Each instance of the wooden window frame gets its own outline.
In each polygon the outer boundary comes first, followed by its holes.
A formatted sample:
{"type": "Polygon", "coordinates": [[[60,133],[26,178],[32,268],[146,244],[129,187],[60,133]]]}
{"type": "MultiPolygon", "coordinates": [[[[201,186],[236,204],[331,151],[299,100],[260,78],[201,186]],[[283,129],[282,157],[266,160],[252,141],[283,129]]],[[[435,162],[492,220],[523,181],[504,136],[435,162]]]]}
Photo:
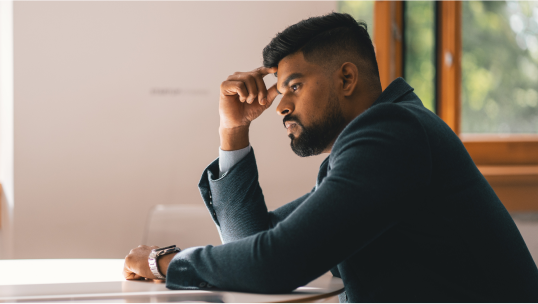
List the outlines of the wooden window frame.
{"type": "Polygon", "coordinates": [[[395,79],[399,77],[403,77],[403,41],[404,37],[403,22],[403,1],[376,1],[374,5],[374,28],[373,39],[380,76],[381,85],[383,90],[395,79]]]}
{"type": "MultiPolygon", "coordinates": [[[[521,135],[517,134],[461,134],[461,117],[462,71],[461,67],[462,47],[462,1],[438,1],[436,5],[436,55],[437,59],[436,94],[436,103],[437,113],[452,129],[460,138],[475,163],[492,186],[509,211],[519,211],[538,210],[538,134],[521,135]]],[[[374,42],[382,86],[384,90],[395,78],[403,76],[404,32],[403,1],[376,1],[374,8],[374,42]]]]}

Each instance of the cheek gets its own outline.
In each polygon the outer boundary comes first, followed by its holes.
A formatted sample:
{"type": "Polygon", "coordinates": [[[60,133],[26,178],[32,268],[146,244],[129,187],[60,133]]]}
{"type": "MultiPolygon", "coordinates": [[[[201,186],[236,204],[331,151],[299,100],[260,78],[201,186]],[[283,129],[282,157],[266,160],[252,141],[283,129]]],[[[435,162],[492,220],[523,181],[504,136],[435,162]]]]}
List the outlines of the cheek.
{"type": "Polygon", "coordinates": [[[316,85],[314,88],[308,92],[305,92],[302,102],[304,105],[304,111],[307,116],[312,119],[315,119],[323,116],[323,111],[326,107],[329,99],[328,92],[322,85],[316,85]]]}

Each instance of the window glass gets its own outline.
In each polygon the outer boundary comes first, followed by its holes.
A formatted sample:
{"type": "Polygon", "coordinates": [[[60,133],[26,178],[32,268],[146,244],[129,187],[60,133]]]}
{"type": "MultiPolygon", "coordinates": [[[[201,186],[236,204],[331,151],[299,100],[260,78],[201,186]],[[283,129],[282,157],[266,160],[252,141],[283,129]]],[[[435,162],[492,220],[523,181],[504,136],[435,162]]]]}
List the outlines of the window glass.
{"type": "Polygon", "coordinates": [[[373,19],[374,1],[338,1],[338,11],[342,13],[346,13],[351,15],[357,20],[366,22],[368,28],[368,32],[372,40],[373,38],[373,28],[374,24],[373,19]]]}
{"type": "Polygon", "coordinates": [[[462,133],[538,133],[538,2],[514,1],[504,2],[490,1],[463,1],[462,27],[463,50],[462,59],[462,133]]]}
{"type": "Polygon", "coordinates": [[[405,41],[404,48],[404,77],[409,84],[414,88],[416,93],[426,107],[435,113],[435,10],[435,3],[432,1],[410,1],[404,3],[404,18],[405,22],[404,29],[405,30],[404,37],[405,41]]]}

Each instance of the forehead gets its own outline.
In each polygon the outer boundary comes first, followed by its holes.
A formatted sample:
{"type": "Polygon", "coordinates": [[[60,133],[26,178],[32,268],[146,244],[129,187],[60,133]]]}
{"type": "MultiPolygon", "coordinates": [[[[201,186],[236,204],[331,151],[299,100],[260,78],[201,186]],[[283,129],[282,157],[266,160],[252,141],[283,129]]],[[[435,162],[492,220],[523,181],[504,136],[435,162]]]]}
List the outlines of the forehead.
{"type": "Polygon", "coordinates": [[[318,65],[309,62],[305,60],[302,52],[297,52],[287,56],[280,61],[278,65],[277,77],[277,81],[279,85],[284,81],[291,75],[297,73],[303,74],[305,76],[310,76],[317,73],[321,73],[321,67],[318,65]]]}

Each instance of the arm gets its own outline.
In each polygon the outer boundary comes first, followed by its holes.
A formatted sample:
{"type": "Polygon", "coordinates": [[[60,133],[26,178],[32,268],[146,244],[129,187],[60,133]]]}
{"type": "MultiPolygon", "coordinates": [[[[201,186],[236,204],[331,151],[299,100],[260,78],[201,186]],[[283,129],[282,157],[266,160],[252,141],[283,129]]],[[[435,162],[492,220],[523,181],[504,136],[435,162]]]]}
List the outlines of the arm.
{"type": "MultiPolygon", "coordinates": [[[[252,148],[249,153],[228,171],[221,174],[219,159],[211,163],[203,173],[199,185],[199,190],[206,205],[217,226],[223,243],[235,241],[268,229],[286,217],[310,195],[310,193],[278,209],[273,213],[268,213],[258,181],[257,169],[252,148]]],[[[220,123],[219,132],[221,140],[221,151],[236,151],[249,147],[249,139],[248,134],[250,123],[271,105],[278,94],[275,84],[267,90],[263,81],[263,77],[270,73],[275,73],[277,68],[266,68],[262,67],[249,72],[231,74],[221,85],[219,104],[220,123]]],[[[131,250],[125,261],[124,276],[128,279],[154,278],[149,268],[147,260],[151,247],[143,245],[131,250]]],[[[166,275],[168,265],[173,255],[168,255],[159,259],[159,270],[166,275]]]]}
{"type": "Polygon", "coordinates": [[[377,106],[369,110],[354,122],[354,133],[344,130],[335,144],[329,161],[330,171],[316,190],[286,218],[273,228],[225,245],[190,248],[177,254],[168,266],[167,287],[175,289],[186,288],[196,288],[200,282],[207,282],[222,289],[265,293],[288,292],[314,279],[363,248],[416,210],[416,200],[409,194],[418,193],[430,183],[431,162],[428,140],[419,121],[404,109],[394,104],[377,106]]]}
{"type": "Polygon", "coordinates": [[[225,173],[242,159],[250,152],[251,148],[250,143],[246,148],[230,151],[225,151],[219,148],[219,178],[223,176],[225,173]]]}
{"type": "Polygon", "coordinates": [[[221,84],[219,104],[220,125],[219,130],[221,146],[220,153],[221,158],[210,164],[202,175],[199,185],[201,195],[218,229],[223,242],[228,243],[265,230],[272,226],[277,221],[283,218],[293,210],[290,206],[298,206],[306,197],[301,198],[273,214],[268,214],[261,189],[258,183],[258,173],[253,151],[247,152],[249,147],[249,127],[251,122],[258,117],[270,106],[278,94],[275,86],[267,89],[262,78],[268,74],[276,72],[276,68],[267,69],[262,67],[250,72],[239,72],[232,75],[221,84]]]}
{"type": "Polygon", "coordinates": [[[311,192],[279,208],[273,212],[268,212],[258,180],[258,174],[253,148],[249,153],[222,176],[218,178],[219,171],[218,160],[209,165],[202,175],[199,185],[201,195],[219,231],[224,244],[241,239],[273,227],[280,221],[284,219],[311,194],[311,192]]]}

